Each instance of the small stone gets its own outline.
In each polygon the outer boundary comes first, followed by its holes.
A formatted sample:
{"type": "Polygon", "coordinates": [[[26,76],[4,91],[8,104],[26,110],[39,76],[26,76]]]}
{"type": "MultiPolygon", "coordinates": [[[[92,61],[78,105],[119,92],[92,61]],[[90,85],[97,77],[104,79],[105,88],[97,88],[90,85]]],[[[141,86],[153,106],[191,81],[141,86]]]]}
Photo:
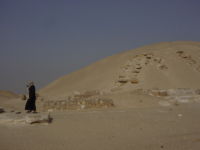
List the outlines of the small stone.
{"type": "Polygon", "coordinates": [[[53,120],[52,119],[49,113],[47,114],[32,114],[25,116],[25,119],[26,123],[30,124],[39,123],[49,123],[53,120]]]}
{"type": "Polygon", "coordinates": [[[200,95],[200,89],[198,89],[194,92],[199,95],[200,95]]]}
{"type": "Polygon", "coordinates": [[[73,92],[74,96],[78,96],[82,94],[81,93],[77,91],[75,91],[73,92]]]}
{"type": "Polygon", "coordinates": [[[196,64],[196,61],[192,59],[190,59],[188,63],[191,65],[196,64]]]}
{"type": "Polygon", "coordinates": [[[81,109],[85,109],[85,105],[81,105],[81,109]]]}
{"type": "Polygon", "coordinates": [[[140,73],[140,71],[136,70],[134,70],[133,73],[140,73]]]}
{"type": "Polygon", "coordinates": [[[167,101],[162,101],[164,100],[160,101],[159,100],[159,105],[160,105],[164,107],[166,107],[170,106],[170,103],[167,101]]]}
{"type": "Polygon", "coordinates": [[[128,81],[128,79],[119,79],[118,82],[121,83],[127,83],[128,81]]]}
{"type": "Polygon", "coordinates": [[[162,59],[160,58],[154,58],[154,61],[158,63],[161,63],[162,59]]]}
{"type": "Polygon", "coordinates": [[[139,70],[143,68],[140,66],[135,68],[139,70]]]}
{"type": "Polygon", "coordinates": [[[165,70],[169,68],[165,65],[159,65],[158,67],[160,68],[158,69],[165,70]]]}
{"type": "Polygon", "coordinates": [[[67,99],[70,100],[73,98],[70,96],[69,95],[67,99]]]}
{"type": "Polygon", "coordinates": [[[22,94],[21,96],[21,100],[26,100],[27,98],[25,94],[22,94]]]}
{"type": "Polygon", "coordinates": [[[151,59],[153,57],[149,56],[146,56],[147,59],[151,59]]]}
{"type": "Polygon", "coordinates": [[[183,54],[185,52],[181,51],[178,51],[175,53],[179,54],[183,54]]]}
{"type": "Polygon", "coordinates": [[[0,108],[0,113],[4,113],[6,111],[2,108],[0,108]]]}
{"type": "Polygon", "coordinates": [[[182,117],[183,115],[182,114],[178,114],[178,117],[182,117]]]}
{"type": "Polygon", "coordinates": [[[40,97],[36,99],[39,100],[41,102],[45,101],[44,100],[44,98],[43,97],[40,97]]]}
{"type": "Polygon", "coordinates": [[[119,78],[125,78],[127,76],[122,75],[119,75],[119,78]]]}
{"type": "Polygon", "coordinates": [[[168,96],[168,95],[167,91],[159,91],[158,94],[158,96],[168,96]]]}
{"type": "Polygon", "coordinates": [[[131,79],[130,83],[131,82],[133,84],[138,84],[139,83],[138,79],[131,79]]]}
{"type": "Polygon", "coordinates": [[[178,101],[175,101],[174,105],[177,106],[179,106],[180,105],[178,101]]]}
{"type": "Polygon", "coordinates": [[[186,59],[191,59],[191,56],[190,55],[183,52],[181,53],[182,52],[178,53],[181,58],[186,59]]]}

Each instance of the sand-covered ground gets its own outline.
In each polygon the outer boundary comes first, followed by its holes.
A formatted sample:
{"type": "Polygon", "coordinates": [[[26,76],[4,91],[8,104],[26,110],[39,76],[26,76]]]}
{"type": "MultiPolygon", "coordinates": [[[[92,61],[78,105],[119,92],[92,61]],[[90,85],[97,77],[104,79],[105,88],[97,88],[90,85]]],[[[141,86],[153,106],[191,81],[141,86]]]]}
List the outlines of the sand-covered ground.
{"type": "Polygon", "coordinates": [[[155,107],[120,109],[113,108],[113,109],[100,110],[80,111],[59,112],[50,114],[55,118],[52,123],[48,125],[27,125],[11,126],[0,125],[0,145],[2,150],[23,150],[27,149],[32,150],[56,150],[54,149],[64,150],[68,149],[73,150],[87,150],[91,149],[100,150],[119,150],[123,149],[130,150],[136,149],[141,150],[158,150],[162,149],[171,150],[200,150],[200,135],[199,130],[200,118],[199,120],[200,112],[199,110],[200,104],[191,104],[184,104],[177,106],[165,107],[159,106],[155,107]]]}
{"type": "MultiPolygon", "coordinates": [[[[3,115],[19,117],[26,115],[23,109],[25,102],[19,99],[11,100],[16,103],[10,103],[10,105],[4,105],[6,112],[0,114],[0,145],[2,150],[12,150],[13,148],[16,150],[55,150],[53,149],[64,150],[68,149],[77,150],[87,150],[91,149],[100,150],[119,150],[123,149],[130,150],[136,149],[141,150],[158,150],[162,149],[171,150],[200,150],[200,135],[199,130],[200,118],[200,109],[199,93],[195,94],[192,90],[181,89],[177,90],[174,97],[172,95],[174,94],[174,90],[168,90],[168,95],[164,95],[165,91],[163,93],[154,91],[146,92],[140,90],[107,95],[107,97],[114,99],[114,106],[112,107],[83,109],[75,110],[53,110],[50,114],[53,119],[51,123],[47,124],[39,123],[33,124],[29,124],[15,120],[15,119],[6,122],[6,117],[2,118],[3,115]],[[15,110],[14,112],[10,112],[10,110],[15,110]],[[19,114],[15,114],[18,112],[22,112],[19,114]]],[[[39,111],[39,115],[45,113],[39,111]]]]}

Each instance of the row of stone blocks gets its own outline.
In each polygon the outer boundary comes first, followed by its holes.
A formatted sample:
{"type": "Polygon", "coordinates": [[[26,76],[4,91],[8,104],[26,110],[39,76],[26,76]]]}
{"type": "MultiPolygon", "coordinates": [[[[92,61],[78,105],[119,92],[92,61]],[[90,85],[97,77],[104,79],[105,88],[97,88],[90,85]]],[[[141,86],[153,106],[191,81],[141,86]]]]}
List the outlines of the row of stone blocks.
{"type": "Polygon", "coordinates": [[[156,89],[146,90],[145,92],[149,94],[149,95],[161,97],[166,96],[181,96],[196,95],[200,95],[200,89],[193,89],[183,88],[180,88],[176,89],[156,89]]]}
{"type": "Polygon", "coordinates": [[[41,108],[42,111],[46,111],[55,110],[59,111],[68,110],[79,110],[83,109],[98,108],[102,108],[113,107],[114,105],[113,100],[108,98],[96,98],[92,97],[94,98],[80,98],[82,99],[77,98],[64,100],[60,100],[56,101],[54,100],[44,101],[41,108]]]}

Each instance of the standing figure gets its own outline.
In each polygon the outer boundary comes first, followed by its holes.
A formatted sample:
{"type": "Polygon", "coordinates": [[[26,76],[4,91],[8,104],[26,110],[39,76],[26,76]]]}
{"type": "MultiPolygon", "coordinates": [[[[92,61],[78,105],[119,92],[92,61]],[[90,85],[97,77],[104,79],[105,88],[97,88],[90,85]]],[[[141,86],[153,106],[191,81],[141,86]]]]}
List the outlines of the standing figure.
{"type": "Polygon", "coordinates": [[[27,110],[27,113],[34,112],[32,113],[36,113],[36,107],[35,103],[36,99],[35,89],[34,82],[30,81],[32,82],[28,82],[28,84],[26,85],[28,89],[29,95],[29,97],[27,101],[25,106],[25,110],[27,110]]]}

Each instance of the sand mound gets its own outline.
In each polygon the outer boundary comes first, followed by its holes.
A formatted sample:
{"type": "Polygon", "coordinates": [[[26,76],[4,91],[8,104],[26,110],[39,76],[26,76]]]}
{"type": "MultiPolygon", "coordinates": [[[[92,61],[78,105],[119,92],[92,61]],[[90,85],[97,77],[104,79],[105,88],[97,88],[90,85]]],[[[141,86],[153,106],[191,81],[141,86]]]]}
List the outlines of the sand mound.
{"type": "Polygon", "coordinates": [[[59,97],[71,95],[75,91],[82,92],[95,90],[107,93],[111,92],[115,92],[139,89],[151,89],[155,88],[164,89],[189,88],[195,89],[200,88],[200,42],[191,42],[182,41],[178,42],[165,42],[146,46],[114,55],[106,58],[95,63],[80,70],[60,78],[56,80],[40,90],[40,95],[47,96],[55,96],[59,97]]]}
{"type": "Polygon", "coordinates": [[[10,99],[19,98],[19,95],[16,94],[12,92],[8,91],[4,91],[0,90],[0,98],[3,99],[10,99]]]}

